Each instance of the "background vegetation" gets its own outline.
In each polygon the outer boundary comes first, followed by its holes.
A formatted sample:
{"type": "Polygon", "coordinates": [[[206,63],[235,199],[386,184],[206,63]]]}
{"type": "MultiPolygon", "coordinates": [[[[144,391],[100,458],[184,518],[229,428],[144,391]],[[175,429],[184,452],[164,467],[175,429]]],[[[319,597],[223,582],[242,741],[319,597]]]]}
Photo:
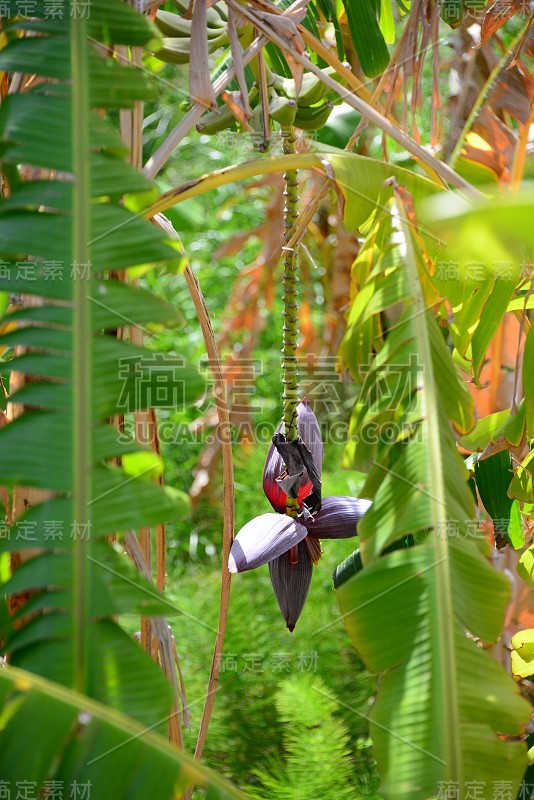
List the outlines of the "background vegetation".
{"type": "Polygon", "coordinates": [[[189,797],[207,792],[209,797],[419,799],[442,797],[447,784],[467,799],[475,783],[493,800],[501,782],[512,797],[530,797],[527,751],[533,667],[532,556],[534,393],[532,314],[533,10],[520,4],[346,1],[307,3],[306,14],[279,21],[288,4],[219,2],[201,19],[204,3],[145,2],[142,14],[120,0],[92,0],[89,13],[63,0],[54,18],[45,0],[26,13],[12,2],[0,31],[0,256],[0,445],[1,451],[0,606],[0,778],[12,787],[26,780],[45,796],[48,782],[92,781],[92,797],[189,797]],[[261,488],[265,455],[283,410],[281,369],[284,196],[288,170],[299,169],[300,214],[317,204],[298,239],[300,392],[311,400],[324,437],[323,494],[373,499],[356,538],[327,541],[296,631],[288,636],[265,567],[235,577],[227,615],[229,580],[226,565],[232,534],[271,508],[261,488]],[[176,385],[185,386],[184,404],[157,400],[153,357],[182,359],[176,385]],[[226,105],[209,94],[230,61],[238,66],[260,32],[270,43],[229,85],[226,105]],[[295,88],[303,57],[308,77],[321,69],[316,102],[289,104],[271,74],[295,88]],[[232,422],[233,474],[216,434],[226,413],[232,422]],[[50,520],[92,535],[49,540],[50,520]],[[192,115],[216,101],[226,123],[222,131],[212,109],[205,112],[196,131],[192,115]],[[39,748],[27,748],[29,728],[48,731],[39,748]],[[296,129],[296,152],[271,165],[296,129]],[[370,443],[365,434],[378,424],[396,432],[370,443]],[[221,369],[227,396],[216,405],[213,390],[221,369]],[[228,44],[230,19],[239,22],[239,46],[228,44]],[[51,262],[60,266],[57,282],[45,273],[51,262]],[[269,109],[270,147],[261,117],[269,109]],[[92,275],[81,277],[73,266],[85,264],[92,275]],[[203,312],[195,275],[208,306],[203,312]],[[280,99],[286,118],[276,121],[280,99]]]}

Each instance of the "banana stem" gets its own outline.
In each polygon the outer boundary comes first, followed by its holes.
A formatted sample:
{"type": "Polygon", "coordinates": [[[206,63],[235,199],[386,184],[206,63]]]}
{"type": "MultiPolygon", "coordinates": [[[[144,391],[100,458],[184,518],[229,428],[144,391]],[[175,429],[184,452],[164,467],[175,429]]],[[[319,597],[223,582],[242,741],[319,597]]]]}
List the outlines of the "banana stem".
{"type": "MultiPolygon", "coordinates": [[[[285,434],[289,441],[297,438],[298,375],[296,354],[298,331],[297,274],[297,259],[295,247],[287,247],[284,251],[283,294],[284,312],[282,362],[284,391],[283,392],[283,415],[285,434]]],[[[284,173],[285,188],[284,231],[284,239],[286,247],[289,243],[298,217],[298,179],[297,170],[291,169],[284,173]]],[[[293,127],[282,127],[283,152],[287,155],[295,153],[296,134],[293,127]]],[[[286,503],[286,513],[296,518],[298,511],[298,501],[288,497],[286,503]]]]}

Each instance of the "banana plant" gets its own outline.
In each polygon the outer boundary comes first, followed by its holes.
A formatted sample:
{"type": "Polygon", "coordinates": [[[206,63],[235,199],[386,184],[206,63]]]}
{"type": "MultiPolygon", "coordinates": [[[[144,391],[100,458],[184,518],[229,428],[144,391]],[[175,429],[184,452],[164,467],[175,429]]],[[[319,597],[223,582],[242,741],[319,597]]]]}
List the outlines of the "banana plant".
{"type": "Polygon", "coordinates": [[[111,421],[142,408],[196,401],[205,390],[199,373],[179,354],[172,358],[131,344],[116,332],[136,326],[181,324],[177,311],[147,292],[116,280],[116,275],[180,261],[175,243],[133,211],[142,196],[155,196],[152,185],[124,161],[128,151],[110,123],[117,111],[155,95],[147,75],[108,56],[114,46],[141,47],[159,40],[152,23],[118,0],[92,0],[88,17],[77,2],[56,2],[53,19],[46,0],[32,3],[32,18],[13,14],[4,24],[0,66],[20,89],[4,98],[0,110],[0,158],[3,182],[0,215],[2,310],[13,300],[2,320],[3,372],[26,379],[11,382],[11,420],[0,430],[0,480],[14,495],[30,488],[39,500],[19,510],[3,529],[0,545],[4,598],[0,611],[0,638],[10,665],[1,671],[3,779],[35,780],[40,791],[45,779],[83,776],[101,786],[104,761],[86,759],[90,749],[106,752],[105,773],[116,785],[103,787],[100,796],[143,796],[144,767],[163,768],[160,797],[174,797],[178,786],[197,780],[226,795],[218,778],[187,766],[163,741],[174,700],[172,687],[157,666],[116,621],[121,614],[170,615],[180,612],[138,574],[111,536],[188,515],[188,500],[183,492],[153,482],[162,467],[157,457],[123,438],[111,421]],[[46,735],[42,748],[21,760],[12,749],[26,736],[29,714],[46,735]],[[6,577],[6,564],[13,553],[29,556],[6,577]],[[9,610],[12,596],[26,601],[9,610]]]}

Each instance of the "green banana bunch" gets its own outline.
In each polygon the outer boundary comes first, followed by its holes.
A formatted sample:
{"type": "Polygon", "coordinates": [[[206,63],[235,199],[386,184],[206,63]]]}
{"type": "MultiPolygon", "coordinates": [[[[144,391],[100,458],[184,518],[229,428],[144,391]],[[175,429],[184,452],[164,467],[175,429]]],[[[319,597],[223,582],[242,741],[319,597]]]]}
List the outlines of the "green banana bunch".
{"type": "MultiPolygon", "coordinates": [[[[268,108],[270,117],[284,127],[294,126],[306,131],[318,130],[326,123],[333,107],[333,103],[329,101],[324,101],[312,106],[301,105],[299,101],[272,93],[269,102],[268,108]]],[[[261,107],[259,103],[254,109],[250,124],[256,130],[261,130],[261,107]]]]}
{"type": "MultiPolygon", "coordinates": [[[[306,131],[312,131],[320,129],[326,123],[334,105],[329,100],[311,107],[299,105],[293,100],[275,95],[269,100],[269,113],[270,117],[284,127],[293,126],[306,131]]],[[[232,126],[237,121],[228,107],[224,105],[215,110],[205,112],[196,126],[198,132],[208,135],[212,135],[232,126]]],[[[253,130],[260,131],[262,127],[262,115],[261,104],[258,103],[254,109],[250,123],[253,130]]],[[[254,101],[258,94],[256,89],[254,101]]]]}
{"type": "MultiPolygon", "coordinates": [[[[163,35],[163,46],[153,54],[159,59],[167,63],[185,64],[190,61],[191,39],[191,20],[174,13],[159,9],[156,13],[155,21],[163,35]]],[[[226,24],[222,17],[212,7],[207,10],[214,13],[208,15],[207,37],[208,41],[208,51],[212,52],[228,44],[228,37],[226,24]]]]}
{"type": "MultiPolygon", "coordinates": [[[[271,119],[285,127],[293,126],[306,131],[312,131],[320,129],[326,123],[333,107],[333,103],[324,97],[317,102],[309,103],[317,96],[318,88],[324,88],[321,94],[326,94],[326,87],[317,79],[321,86],[313,85],[308,81],[297,100],[282,94],[271,84],[269,95],[268,111],[271,119]]],[[[215,134],[232,126],[237,121],[227,105],[222,105],[218,109],[205,112],[196,126],[198,132],[209,135],[215,134]]],[[[254,131],[262,132],[263,118],[261,103],[257,102],[260,94],[257,85],[253,84],[249,93],[249,104],[253,110],[250,125],[254,131]]],[[[309,77],[316,78],[312,74],[304,77],[309,77]]]]}

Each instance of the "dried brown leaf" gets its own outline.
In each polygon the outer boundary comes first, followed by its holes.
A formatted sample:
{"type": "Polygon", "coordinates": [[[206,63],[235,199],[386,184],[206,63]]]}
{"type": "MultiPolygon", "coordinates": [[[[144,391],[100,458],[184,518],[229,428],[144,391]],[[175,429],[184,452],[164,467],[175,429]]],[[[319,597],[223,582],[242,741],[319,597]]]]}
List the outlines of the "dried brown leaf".
{"type": "Polygon", "coordinates": [[[7,521],[10,517],[11,506],[10,508],[10,500],[8,491],[6,487],[0,486],[0,501],[4,508],[7,521]]]}
{"type": "Polygon", "coordinates": [[[529,121],[534,93],[534,78],[519,60],[515,65],[501,73],[489,97],[489,102],[494,111],[506,111],[515,119],[524,124],[529,121]]]}
{"type": "Polygon", "coordinates": [[[521,54],[529,56],[534,58],[534,27],[531,27],[528,32],[524,40],[523,45],[521,49],[521,54]]]}
{"type": "Polygon", "coordinates": [[[246,110],[242,104],[242,93],[239,91],[233,91],[231,92],[226,90],[221,93],[221,98],[225,104],[231,111],[234,116],[239,123],[246,131],[251,132],[252,128],[248,122],[250,115],[247,115],[246,110]]]}
{"type": "Polygon", "coordinates": [[[288,46],[284,48],[284,55],[295,82],[297,94],[300,92],[304,70],[304,66],[296,61],[293,57],[292,50],[301,55],[305,52],[305,44],[298,30],[297,26],[302,20],[307,12],[305,8],[288,15],[281,16],[260,10],[255,10],[255,15],[261,20],[276,34],[284,39],[288,46]]]}
{"type": "Polygon", "coordinates": [[[496,0],[496,2],[487,9],[481,28],[481,46],[492,36],[515,14],[523,8],[523,0],[509,0],[505,3],[500,0],[496,0]]]}
{"type": "Polygon", "coordinates": [[[467,137],[462,153],[465,158],[483,165],[495,172],[501,182],[508,182],[510,178],[510,172],[516,144],[516,136],[487,106],[480,114],[472,131],[467,137]]]}
{"type": "Polygon", "coordinates": [[[286,51],[284,55],[287,63],[290,70],[295,83],[295,87],[297,95],[299,95],[301,89],[304,72],[304,67],[300,64],[294,59],[289,51],[286,51]]]}

